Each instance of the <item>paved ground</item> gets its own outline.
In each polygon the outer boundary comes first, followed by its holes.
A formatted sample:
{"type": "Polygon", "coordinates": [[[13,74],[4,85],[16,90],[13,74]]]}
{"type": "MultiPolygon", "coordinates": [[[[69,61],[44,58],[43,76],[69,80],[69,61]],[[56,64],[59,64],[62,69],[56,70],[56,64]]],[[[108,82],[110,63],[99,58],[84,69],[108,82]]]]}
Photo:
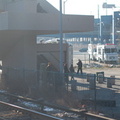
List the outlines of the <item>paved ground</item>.
{"type": "Polygon", "coordinates": [[[115,77],[120,78],[120,65],[118,66],[117,67],[111,64],[105,64],[92,61],[89,61],[88,54],[86,53],[82,53],[75,51],[74,50],[73,60],[73,64],[75,68],[77,67],[76,63],[78,62],[78,59],[81,59],[83,63],[83,72],[87,73],[91,73],[96,74],[96,72],[104,72],[104,73],[106,77],[110,77],[111,75],[115,75],[115,77]],[[85,68],[84,66],[85,64],[85,68]]]}
{"type": "Polygon", "coordinates": [[[84,67],[83,72],[88,73],[92,73],[96,74],[96,72],[104,72],[104,73],[106,77],[111,77],[109,76],[113,75],[117,78],[120,78],[120,68],[111,68],[106,67],[102,68],[85,68],[84,67]]]}
{"type": "MultiPolygon", "coordinates": [[[[115,78],[119,78],[115,80],[115,85],[111,85],[113,86],[110,88],[107,87],[107,79],[101,84],[97,82],[96,83],[97,88],[96,91],[96,99],[99,100],[106,100],[110,101],[112,100],[116,102],[116,107],[107,107],[103,105],[104,106],[99,105],[98,104],[97,109],[99,112],[109,114],[109,117],[114,117],[118,119],[116,120],[120,120],[120,114],[119,116],[120,110],[120,68],[118,65],[117,67],[111,64],[106,64],[108,65],[102,64],[100,64],[96,62],[90,61],[92,62],[87,61],[87,55],[84,55],[84,53],[81,54],[77,52],[75,52],[73,62],[73,64],[75,67],[76,68],[77,65],[76,64],[78,60],[78,59],[82,59],[85,66],[85,68],[83,64],[83,70],[84,75],[88,74],[89,73],[96,74],[96,72],[104,72],[105,77],[109,77],[114,74],[115,78]]],[[[93,89],[89,89],[90,83],[89,81],[88,83],[86,78],[82,78],[82,75],[80,75],[76,77],[75,80],[77,80],[78,84],[77,89],[79,92],[77,93],[80,98],[85,99],[94,99],[95,97],[95,90],[93,89]]],[[[77,70],[77,69],[74,70],[78,71],[77,70]]]]}

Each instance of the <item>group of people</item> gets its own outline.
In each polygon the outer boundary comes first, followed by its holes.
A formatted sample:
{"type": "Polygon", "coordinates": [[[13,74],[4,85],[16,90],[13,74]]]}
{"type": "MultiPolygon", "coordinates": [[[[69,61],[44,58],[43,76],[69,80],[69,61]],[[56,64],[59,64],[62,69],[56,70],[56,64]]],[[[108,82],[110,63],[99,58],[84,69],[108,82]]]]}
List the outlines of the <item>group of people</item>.
{"type": "MultiPolygon", "coordinates": [[[[69,69],[67,63],[64,63],[64,75],[65,81],[67,84],[69,80],[68,79],[68,75],[70,72],[71,78],[71,80],[74,80],[74,74],[75,72],[73,64],[72,63],[69,69]]],[[[46,71],[48,71],[47,76],[50,80],[50,75],[51,77],[50,73],[51,75],[50,71],[53,71],[53,67],[51,63],[49,61],[48,64],[46,68],[46,71]]],[[[77,63],[77,67],[78,65],[77,69],[77,73],[78,75],[80,71],[82,75],[83,71],[82,73],[82,61],[79,59],[77,63]]],[[[49,82],[50,82],[50,81],[49,80],[49,82]]]]}
{"type": "MultiPolygon", "coordinates": [[[[67,83],[68,81],[68,73],[72,74],[71,75],[71,80],[74,80],[74,76],[73,73],[75,73],[74,66],[73,68],[73,64],[72,63],[69,69],[68,68],[68,67],[66,63],[64,63],[64,67],[65,79],[67,83]]],[[[83,71],[82,73],[82,61],[79,59],[77,63],[77,67],[78,65],[77,69],[77,73],[78,75],[80,71],[82,75],[83,71]]]]}

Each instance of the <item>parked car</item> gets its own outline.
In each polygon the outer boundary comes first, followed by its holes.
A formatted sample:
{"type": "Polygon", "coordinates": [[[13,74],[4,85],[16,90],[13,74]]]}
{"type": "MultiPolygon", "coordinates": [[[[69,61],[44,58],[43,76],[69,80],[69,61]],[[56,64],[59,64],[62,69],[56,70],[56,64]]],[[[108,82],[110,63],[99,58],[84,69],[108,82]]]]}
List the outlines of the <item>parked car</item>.
{"type": "Polygon", "coordinates": [[[78,51],[81,52],[87,52],[88,49],[86,48],[82,48],[78,51]]]}

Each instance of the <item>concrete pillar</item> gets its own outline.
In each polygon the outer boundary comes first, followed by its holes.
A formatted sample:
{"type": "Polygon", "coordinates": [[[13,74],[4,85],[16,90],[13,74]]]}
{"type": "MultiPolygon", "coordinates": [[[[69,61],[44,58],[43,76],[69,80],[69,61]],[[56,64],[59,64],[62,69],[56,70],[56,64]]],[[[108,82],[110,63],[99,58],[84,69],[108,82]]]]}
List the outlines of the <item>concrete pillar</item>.
{"type": "Polygon", "coordinates": [[[103,75],[99,74],[101,75],[98,75],[98,83],[102,84],[104,79],[103,80],[103,75]]]}
{"type": "Polygon", "coordinates": [[[110,77],[112,85],[115,85],[115,77],[116,76],[112,75],[110,77]]]}
{"type": "Polygon", "coordinates": [[[89,82],[89,89],[93,89],[92,90],[96,88],[96,86],[95,75],[91,74],[87,74],[87,82],[89,82]]]}
{"type": "Polygon", "coordinates": [[[30,37],[25,37],[24,40],[24,59],[23,57],[24,61],[24,67],[25,69],[36,70],[37,68],[36,69],[37,65],[36,66],[37,62],[37,50],[36,41],[36,37],[34,36],[28,36],[30,37]]]}
{"type": "Polygon", "coordinates": [[[23,69],[28,69],[35,70],[36,68],[36,41],[35,36],[23,36],[23,37],[18,39],[16,42],[17,43],[14,43],[12,48],[10,50],[9,48],[8,54],[5,55],[2,59],[2,63],[4,67],[14,68],[23,69]]]}
{"type": "Polygon", "coordinates": [[[17,40],[16,41],[13,45],[9,50],[6,55],[2,58],[3,70],[3,74],[7,75],[6,80],[11,83],[8,83],[8,85],[12,84],[15,85],[11,87],[18,86],[16,89],[21,85],[22,87],[22,84],[26,84],[26,88],[28,85],[30,90],[33,86],[37,85],[37,74],[36,69],[37,71],[37,64],[36,66],[37,61],[36,50],[36,40],[35,36],[23,36],[17,40]]]}
{"type": "Polygon", "coordinates": [[[77,89],[77,80],[72,80],[71,83],[71,89],[72,91],[76,91],[77,89]]]}
{"type": "Polygon", "coordinates": [[[110,78],[107,78],[107,88],[112,88],[112,83],[110,78]]]}

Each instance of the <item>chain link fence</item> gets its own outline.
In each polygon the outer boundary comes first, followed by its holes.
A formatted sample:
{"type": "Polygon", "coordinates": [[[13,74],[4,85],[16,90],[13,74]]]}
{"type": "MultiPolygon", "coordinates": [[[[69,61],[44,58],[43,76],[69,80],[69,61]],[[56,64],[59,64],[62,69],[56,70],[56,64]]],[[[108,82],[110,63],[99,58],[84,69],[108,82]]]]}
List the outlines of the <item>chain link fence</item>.
{"type": "Polygon", "coordinates": [[[0,83],[1,81],[0,88],[4,89],[10,92],[22,94],[30,94],[42,97],[43,98],[54,98],[59,97],[57,96],[64,97],[67,101],[71,102],[70,101],[74,102],[74,106],[81,108],[84,106],[87,110],[92,111],[100,111],[104,113],[109,108],[111,108],[111,110],[106,112],[108,113],[111,118],[113,114],[117,116],[117,111],[116,107],[120,105],[119,101],[120,85],[120,78],[115,78],[115,76],[106,77],[104,76],[104,72],[99,72],[95,74],[75,74],[77,73],[70,74],[72,73],[60,74],[61,73],[55,71],[37,70],[29,70],[12,68],[2,67],[1,74],[1,78],[0,83]],[[71,76],[73,76],[75,80],[71,80],[71,76]],[[67,96],[64,95],[68,94],[67,95],[67,96]]]}

